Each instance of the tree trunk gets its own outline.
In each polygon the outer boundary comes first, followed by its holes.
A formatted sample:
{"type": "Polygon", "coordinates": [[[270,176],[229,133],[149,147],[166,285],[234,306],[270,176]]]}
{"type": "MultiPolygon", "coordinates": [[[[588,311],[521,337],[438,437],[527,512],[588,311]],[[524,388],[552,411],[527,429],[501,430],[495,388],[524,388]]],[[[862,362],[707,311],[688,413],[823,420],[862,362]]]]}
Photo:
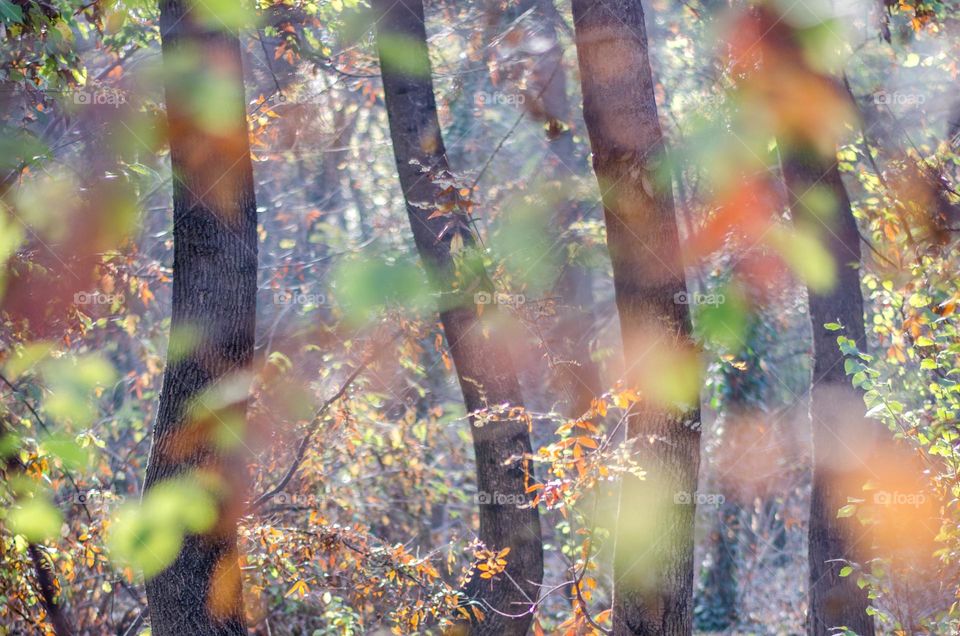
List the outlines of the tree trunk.
{"type": "MultiPolygon", "coordinates": [[[[565,397],[564,412],[572,418],[580,417],[589,410],[592,400],[602,393],[599,369],[590,356],[589,339],[594,324],[591,270],[575,262],[569,262],[570,250],[574,242],[568,235],[560,244],[565,261],[555,285],[555,292],[560,300],[557,325],[550,334],[555,353],[561,358],[556,365],[556,384],[565,397]]],[[[542,36],[551,43],[550,48],[539,56],[533,68],[527,93],[535,103],[529,110],[545,121],[549,147],[553,160],[549,175],[552,180],[561,184],[572,183],[585,172],[580,165],[573,136],[562,49],[558,42],[557,28],[560,18],[552,0],[535,0],[533,15],[542,36]]],[[[557,209],[557,229],[567,233],[572,225],[583,218],[583,207],[576,201],[568,201],[557,209]]]]}
{"type": "Polygon", "coordinates": [[[702,574],[702,589],[696,609],[696,617],[697,629],[707,632],[727,631],[735,627],[738,621],[738,580],[739,536],[741,532],[741,505],[731,498],[720,504],[709,538],[710,565],[702,574]]]}
{"type": "Polygon", "coordinates": [[[782,166],[794,222],[797,227],[816,232],[836,263],[837,279],[832,289],[824,294],[808,289],[814,355],[811,409],[813,440],[813,471],[809,534],[809,562],[810,566],[808,632],[815,636],[826,636],[833,633],[832,627],[844,626],[861,636],[874,634],[873,618],[865,613],[869,603],[866,592],[856,585],[856,576],[839,577],[839,571],[846,564],[837,560],[860,561],[868,544],[866,529],[854,518],[837,518],[838,510],[848,503],[847,496],[863,497],[862,486],[869,478],[867,464],[861,456],[869,452],[870,441],[876,434],[863,418],[863,401],[860,392],[852,388],[844,368],[844,356],[837,344],[838,333],[854,340],[860,351],[866,351],[863,300],[859,277],[860,237],[847,194],[835,160],[821,155],[811,148],[796,144],[782,148],[782,166]],[[833,198],[829,213],[808,207],[806,197],[815,188],[825,188],[833,198]],[[839,322],[844,331],[829,331],[824,324],[839,322]]]}
{"type": "Polygon", "coordinates": [[[660,174],[664,147],[656,106],[642,9],[639,0],[572,0],[584,104],[584,116],[593,152],[593,163],[603,196],[608,246],[613,267],[615,293],[624,344],[627,385],[641,388],[642,399],[628,424],[627,434],[647,478],[625,477],[622,487],[614,570],[613,634],[688,635],[692,631],[693,531],[700,437],[699,406],[696,396],[674,401],[652,389],[660,377],[676,370],[683,356],[692,359],[689,311],[683,300],[686,289],[669,179],[660,174]],[[667,355],[651,360],[651,349],[667,355]]]}
{"type": "MultiPolygon", "coordinates": [[[[496,313],[487,305],[482,323],[474,301],[474,293],[492,290],[481,265],[469,256],[455,259],[450,247],[461,241],[467,254],[475,242],[466,220],[456,213],[429,218],[438,206],[440,187],[432,178],[448,168],[438,120],[427,49],[423,6],[420,0],[377,0],[377,37],[385,97],[395,158],[415,243],[433,287],[440,297],[440,316],[462,390],[467,411],[473,413],[497,405],[523,406],[523,402],[512,360],[496,325],[487,321],[496,313]]],[[[473,634],[524,634],[529,627],[543,572],[540,526],[537,510],[502,502],[506,498],[526,499],[526,478],[524,465],[509,460],[531,452],[528,426],[524,418],[492,421],[482,425],[471,415],[471,425],[476,459],[478,492],[484,496],[479,507],[481,541],[493,552],[509,548],[506,571],[493,580],[481,579],[475,571],[465,594],[478,603],[486,618],[470,627],[473,634]]]]}
{"type": "Polygon", "coordinates": [[[165,85],[171,161],[174,178],[174,248],[171,338],[145,485],[146,490],[172,478],[201,474],[212,477],[219,486],[219,520],[208,533],[187,536],[177,558],[169,567],[146,583],[152,630],[156,636],[246,635],[236,540],[236,521],[243,499],[243,463],[215,439],[246,415],[246,395],[254,345],[257,262],[256,204],[248,142],[239,41],[235,32],[223,31],[194,13],[192,0],[162,0],[159,7],[163,58],[169,73],[165,85]],[[227,404],[205,404],[203,393],[228,381],[236,392],[227,404]],[[197,97],[198,86],[216,86],[219,90],[208,97],[217,103],[200,103],[197,97]]]}
{"type": "MultiPolygon", "coordinates": [[[[460,70],[460,84],[459,97],[450,104],[451,121],[447,129],[448,139],[452,140],[453,145],[447,152],[448,161],[457,171],[476,161],[478,156],[477,141],[492,132],[487,122],[477,116],[478,108],[482,108],[487,97],[491,96],[495,90],[491,78],[490,65],[494,42],[504,18],[507,7],[497,0],[480,0],[477,4],[477,9],[483,16],[478,59],[474,59],[469,55],[464,58],[460,70]]],[[[461,34],[465,41],[469,41],[474,32],[475,27],[468,25],[461,34]]]]}
{"type": "MultiPolygon", "coordinates": [[[[756,388],[763,385],[763,370],[751,355],[751,361],[743,371],[726,365],[722,374],[722,382],[730,389],[719,409],[717,424],[723,430],[714,457],[718,479],[712,481],[711,487],[725,498],[720,504],[709,537],[707,549],[710,555],[708,564],[701,573],[701,588],[697,599],[695,623],[698,630],[710,632],[731,630],[738,623],[738,567],[740,536],[743,531],[745,512],[756,493],[750,488],[745,488],[738,483],[735,469],[748,436],[743,430],[749,423],[749,419],[763,401],[765,396],[756,393],[756,388]]],[[[752,344],[757,334],[757,322],[762,319],[756,313],[745,341],[752,344]]]]}

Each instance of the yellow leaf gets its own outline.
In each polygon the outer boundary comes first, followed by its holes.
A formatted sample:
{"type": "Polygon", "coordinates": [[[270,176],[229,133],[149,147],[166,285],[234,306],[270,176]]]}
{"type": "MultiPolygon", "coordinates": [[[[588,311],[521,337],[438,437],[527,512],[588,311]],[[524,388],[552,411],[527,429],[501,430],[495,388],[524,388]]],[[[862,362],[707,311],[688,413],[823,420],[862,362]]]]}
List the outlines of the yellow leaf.
{"type": "Polygon", "coordinates": [[[305,596],[309,593],[309,588],[304,580],[298,580],[287,592],[284,597],[289,597],[295,593],[297,593],[301,598],[305,596]]]}

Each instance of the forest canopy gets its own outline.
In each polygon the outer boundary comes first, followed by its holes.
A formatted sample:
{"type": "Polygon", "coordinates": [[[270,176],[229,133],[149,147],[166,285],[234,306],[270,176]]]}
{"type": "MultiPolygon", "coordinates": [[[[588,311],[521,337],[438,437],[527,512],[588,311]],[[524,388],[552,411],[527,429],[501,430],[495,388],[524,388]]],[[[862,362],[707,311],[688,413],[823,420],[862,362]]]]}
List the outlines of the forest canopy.
{"type": "Polygon", "coordinates": [[[242,0],[0,0],[0,635],[236,636],[389,634],[562,635],[802,634],[856,636],[960,633],[960,337],[958,333],[960,190],[960,7],[952,0],[681,0],[242,0]]]}

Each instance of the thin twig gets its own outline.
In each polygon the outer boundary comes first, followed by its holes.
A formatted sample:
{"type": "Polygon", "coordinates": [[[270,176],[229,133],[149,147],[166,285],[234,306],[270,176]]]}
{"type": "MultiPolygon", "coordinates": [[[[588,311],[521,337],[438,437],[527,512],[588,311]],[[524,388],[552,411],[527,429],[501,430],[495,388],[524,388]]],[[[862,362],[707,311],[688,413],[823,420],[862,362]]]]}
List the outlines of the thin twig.
{"type": "MultiPolygon", "coordinates": [[[[317,411],[299,445],[293,462],[279,482],[273,487],[255,499],[249,506],[249,511],[254,511],[284,489],[292,479],[302,462],[309,447],[311,440],[318,429],[327,410],[336,402],[343,397],[360,374],[364,371],[384,353],[389,347],[377,347],[346,379],[335,394],[325,401],[317,411]]],[[[399,332],[388,342],[393,343],[401,336],[403,332],[399,332]]]]}
{"type": "Polygon", "coordinates": [[[123,636],[135,636],[135,635],[144,621],[144,611],[140,611],[137,616],[127,629],[124,631],[123,636]]]}
{"type": "MultiPolygon", "coordinates": [[[[521,109],[520,115],[516,119],[506,133],[501,139],[483,165],[470,187],[471,192],[475,189],[479,182],[485,174],[490,165],[502,147],[519,125],[527,112],[521,109]]],[[[554,77],[563,63],[559,61],[555,66],[549,78],[545,81],[535,97],[535,100],[539,100],[552,82],[554,77]]],[[[561,60],[563,52],[561,49],[561,60]]]]}
{"type": "MultiPolygon", "coordinates": [[[[53,433],[47,425],[40,416],[35,408],[18,387],[13,384],[6,376],[0,373],[0,381],[7,385],[14,394],[28,410],[42,430],[48,434],[53,433]]],[[[77,495],[82,494],[80,488],[70,472],[65,467],[61,467],[61,472],[70,483],[77,495]]],[[[93,521],[93,517],[82,498],[77,498],[89,521],[93,521]]]]}

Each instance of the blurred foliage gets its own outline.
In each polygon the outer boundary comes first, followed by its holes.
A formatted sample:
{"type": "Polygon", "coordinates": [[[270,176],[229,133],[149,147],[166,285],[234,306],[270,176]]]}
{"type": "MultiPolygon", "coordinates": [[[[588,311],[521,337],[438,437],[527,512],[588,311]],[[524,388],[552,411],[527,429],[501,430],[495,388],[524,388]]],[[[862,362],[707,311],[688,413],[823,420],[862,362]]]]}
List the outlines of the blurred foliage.
{"type": "MultiPolygon", "coordinates": [[[[671,154],[660,175],[673,181],[688,268],[689,298],[707,375],[701,388],[698,363],[654,348],[644,368],[665,399],[687,398],[699,388],[707,411],[701,491],[736,498],[736,578],[741,628],[803,630],[806,507],[809,496],[809,424],[804,414],[810,372],[805,287],[830,290],[837,270],[816,233],[790,223],[779,167],[778,136],[807,134],[836,154],[864,241],[862,272],[869,351],[857,351],[834,324],[851,383],[866,389],[866,413],[908,449],[921,468],[886,483],[866,484],[863,496],[840,511],[878,528],[876,557],[845,572],[869,588],[882,633],[955,633],[960,549],[957,332],[960,128],[957,6],[944,2],[874,2],[830,9],[827,3],[768,3],[799,35],[801,61],[784,62],[774,83],[758,74],[755,55],[776,56],[749,38],[746,4],[653,2],[647,22],[658,100],[671,154]],[[829,73],[838,79],[835,92],[820,81],[829,73]]],[[[260,0],[256,3],[201,2],[211,29],[242,27],[246,98],[258,201],[260,256],[256,374],[248,421],[239,431],[251,500],[278,484],[311,422],[319,426],[295,478],[261,505],[239,514],[244,592],[251,625],[279,634],[420,633],[477,612],[456,592],[477,562],[487,585],[503,585],[503,553],[475,543],[478,498],[505,494],[476,492],[467,424],[445,340],[412,245],[393,161],[367,6],[352,0],[260,0]]],[[[36,544],[56,575],[57,600],[80,634],[125,633],[146,606],[142,582],[171,563],[187,535],[211,529],[220,519],[218,484],[201,474],[185,475],[141,496],[142,481],[167,349],[189,349],[192,332],[169,333],[173,243],[156,2],[0,1],[0,452],[6,476],[0,489],[0,634],[50,633],[28,548],[36,544]]],[[[618,475],[644,473],[619,442],[625,420],[650,397],[617,383],[623,372],[603,226],[582,121],[570,16],[564,4],[553,43],[524,3],[435,3],[428,5],[428,28],[440,117],[451,159],[453,208],[466,217],[484,242],[459,257],[486,265],[496,291],[474,299],[481,311],[494,302],[517,323],[509,344],[524,384],[527,412],[492,404],[478,419],[491,427],[506,413],[528,418],[535,444],[528,492],[511,505],[541,505],[546,533],[546,593],[537,608],[536,633],[598,633],[610,624],[610,535],[618,475]],[[577,325],[608,389],[581,415],[563,412],[547,381],[559,357],[552,334],[571,300],[558,291],[572,265],[587,270],[593,320],[577,325]],[[559,126],[538,112],[536,62],[556,44],[561,50],[571,116],[559,126]],[[569,203],[579,211],[570,223],[557,212],[569,203]],[[567,156],[553,151],[558,137],[571,145],[567,156]]],[[[226,86],[169,66],[193,97],[202,120],[215,130],[227,115],[217,106],[226,86]]],[[[697,556],[704,586],[709,577],[720,506],[701,506],[697,556]]],[[[699,602],[699,627],[712,628],[726,609],[699,602]]],[[[823,207],[822,190],[807,192],[808,207],[823,207]]]]}

